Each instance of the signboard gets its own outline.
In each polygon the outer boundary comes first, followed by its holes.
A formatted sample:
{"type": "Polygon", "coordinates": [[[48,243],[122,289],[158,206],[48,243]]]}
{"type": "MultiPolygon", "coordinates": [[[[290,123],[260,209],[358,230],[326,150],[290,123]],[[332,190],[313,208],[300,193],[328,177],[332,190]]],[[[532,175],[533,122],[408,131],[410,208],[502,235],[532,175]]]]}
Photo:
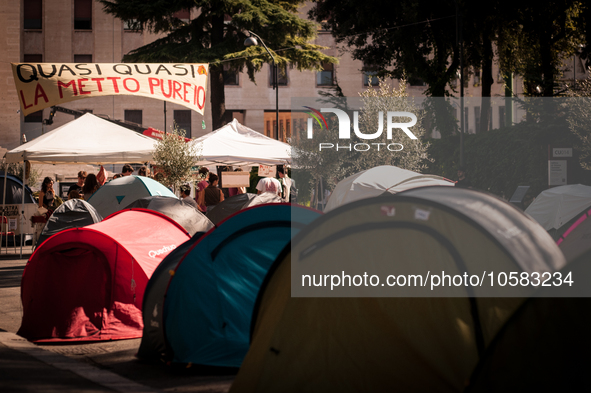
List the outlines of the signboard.
{"type": "Polygon", "coordinates": [[[530,187],[531,186],[518,186],[514,193],[508,202],[512,203],[516,203],[521,204],[526,194],[530,187]]]}
{"type": "Polygon", "coordinates": [[[222,179],[222,183],[224,186],[224,188],[245,187],[250,186],[250,172],[221,172],[222,179]]]}
{"type": "Polygon", "coordinates": [[[573,156],[572,150],[574,150],[571,148],[553,148],[552,151],[552,157],[555,158],[569,158],[573,156]]]}
{"type": "Polygon", "coordinates": [[[11,63],[15,84],[23,115],[27,115],[48,107],[80,99],[116,95],[134,95],[158,99],[182,105],[203,115],[206,98],[208,64],[181,64],[167,63],[157,64],[79,63],[11,63]]]}
{"type": "Polygon", "coordinates": [[[567,184],[567,160],[548,160],[548,166],[549,186],[559,186],[567,184]]]}
{"type": "Polygon", "coordinates": [[[258,175],[258,176],[263,177],[276,177],[276,166],[260,165],[259,164],[258,175]]]}
{"type": "Polygon", "coordinates": [[[8,221],[8,231],[9,231],[13,232],[17,230],[17,219],[15,218],[9,218],[8,221]]]}

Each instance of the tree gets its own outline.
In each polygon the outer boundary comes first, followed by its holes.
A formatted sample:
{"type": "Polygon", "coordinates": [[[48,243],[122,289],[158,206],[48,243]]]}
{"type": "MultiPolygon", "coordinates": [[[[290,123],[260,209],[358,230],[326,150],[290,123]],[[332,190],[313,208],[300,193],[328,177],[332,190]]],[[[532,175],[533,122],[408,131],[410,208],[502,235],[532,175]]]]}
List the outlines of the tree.
{"type": "Polygon", "coordinates": [[[211,85],[211,97],[213,129],[222,127],[225,117],[225,102],[223,64],[229,64],[231,70],[241,71],[246,67],[250,79],[254,81],[254,74],[260,71],[265,62],[273,61],[261,45],[245,48],[244,41],[249,35],[248,30],[253,31],[263,39],[272,52],[280,68],[290,62],[299,70],[320,70],[323,63],[336,63],[337,59],[320,52],[326,48],[309,43],[315,38],[317,29],[314,23],[298,17],[297,10],[304,0],[285,0],[280,2],[269,0],[155,0],[147,2],[143,0],[100,0],[106,12],[130,23],[133,27],[167,35],[126,54],[123,60],[129,62],[202,62],[210,64],[209,76],[211,85]],[[175,12],[194,9],[198,11],[195,18],[186,23],[175,16],[175,12]]]}
{"type": "Polygon", "coordinates": [[[200,153],[199,148],[192,143],[185,142],[185,130],[177,128],[176,123],[173,131],[164,134],[163,139],[158,141],[153,156],[158,168],[155,173],[155,178],[163,184],[176,190],[181,185],[192,180],[192,169],[200,159],[200,153]],[[158,173],[163,173],[159,177],[158,173]]]}

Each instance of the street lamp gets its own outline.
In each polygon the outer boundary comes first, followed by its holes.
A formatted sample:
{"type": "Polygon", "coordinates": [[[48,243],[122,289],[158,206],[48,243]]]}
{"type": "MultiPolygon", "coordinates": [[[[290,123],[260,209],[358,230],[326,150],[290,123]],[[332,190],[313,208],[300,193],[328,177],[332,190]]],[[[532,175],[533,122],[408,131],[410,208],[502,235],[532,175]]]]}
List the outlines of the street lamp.
{"type": "Polygon", "coordinates": [[[265,44],[261,37],[251,31],[247,30],[251,36],[245,39],[244,44],[247,47],[254,46],[258,45],[257,38],[261,41],[261,43],[267,52],[271,57],[273,61],[273,88],[276,92],[276,126],[274,132],[275,139],[278,139],[279,133],[278,134],[279,122],[278,97],[278,83],[277,66],[276,59],[265,44]]]}

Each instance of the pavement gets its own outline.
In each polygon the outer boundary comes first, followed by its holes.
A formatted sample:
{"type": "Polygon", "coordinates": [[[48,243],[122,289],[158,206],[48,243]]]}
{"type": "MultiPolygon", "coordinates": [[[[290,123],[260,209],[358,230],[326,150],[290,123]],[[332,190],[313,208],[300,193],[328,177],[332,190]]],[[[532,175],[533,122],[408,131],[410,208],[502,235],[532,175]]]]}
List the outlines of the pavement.
{"type": "Polygon", "coordinates": [[[137,339],[89,343],[36,345],[17,335],[22,317],[22,307],[20,299],[20,282],[25,265],[32,252],[31,246],[23,247],[22,259],[19,247],[15,253],[13,249],[0,248],[0,392],[123,392],[127,393],[178,392],[197,392],[220,393],[228,391],[235,376],[236,370],[207,367],[175,368],[160,364],[149,364],[138,361],[135,356],[141,340],[137,339]]]}

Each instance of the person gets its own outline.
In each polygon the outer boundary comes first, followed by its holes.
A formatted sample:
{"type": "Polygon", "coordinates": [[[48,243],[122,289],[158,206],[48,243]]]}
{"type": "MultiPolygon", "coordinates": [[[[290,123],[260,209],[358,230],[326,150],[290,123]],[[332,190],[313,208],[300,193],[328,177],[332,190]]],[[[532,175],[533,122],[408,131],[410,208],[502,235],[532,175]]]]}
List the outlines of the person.
{"type": "Polygon", "coordinates": [[[455,187],[470,188],[472,188],[472,184],[470,180],[467,177],[466,171],[464,167],[459,167],[457,173],[458,177],[458,181],[455,183],[455,187]]]}
{"type": "Polygon", "coordinates": [[[199,170],[199,175],[202,179],[196,186],[196,195],[195,199],[197,204],[200,211],[204,213],[207,211],[204,197],[205,195],[204,191],[209,185],[208,178],[209,180],[209,169],[206,167],[201,167],[199,170]]]}
{"type": "Polygon", "coordinates": [[[45,177],[39,195],[39,207],[43,207],[49,210],[53,210],[54,206],[55,196],[55,192],[53,188],[54,181],[49,177],[45,177]]]}
{"type": "Polygon", "coordinates": [[[80,199],[81,197],[79,191],[74,189],[75,190],[71,190],[68,194],[68,200],[73,199],[80,199]]]}
{"type": "Polygon", "coordinates": [[[297,198],[297,190],[295,187],[295,182],[290,178],[288,176],[285,171],[285,167],[283,165],[279,165],[277,168],[278,175],[280,179],[280,182],[282,186],[282,193],[281,195],[283,202],[289,203],[291,202],[295,203],[295,199],[297,198]],[[294,195],[291,195],[293,191],[294,195]]]}
{"type": "MultiPolygon", "coordinates": [[[[233,187],[228,189],[228,193],[230,197],[233,196],[243,194],[247,193],[246,192],[246,187],[233,187]]],[[[241,172],[243,171],[242,168],[237,168],[233,171],[236,172],[241,172]]]]}
{"type": "Polygon", "coordinates": [[[209,185],[204,191],[204,200],[206,207],[206,211],[208,212],[216,206],[220,202],[224,201],[224,196],[221,190],[217,187],[218,183],[218,176],[214,174],[209,174],[209,185]]]}
{"type": "Polygon", "coordinates": [[[138,176],[150,177],[150,170],[147,166],[143,165],[138,171],[138,176]]]}
{"type": "Polygon", "coordinates": [[[280,182],[276,179],[271,177],[265,177],[260,179],[256,187],[257,191],[257,194],[261,194],[265,192],[270,192],[276,194],[281,197],[281,186],[280,182]]]}
{"type": "Polygon", "coordinates": [[[97,180],[96,175],[90,173],[87,177],[82,190],[83,192],[83,196],[85,201],[88,201],[90,198],[100,187],[97,180]]]}
{"type": "Polygon", "coordinates": [[[122,169],[122,176],[128,176],[132,175],[134,171],[133,167],[129,164],[125,164],[122,169]]]}
{"type": "Polygon", "coordinates": [[[198,208],[197,204],[193,198],[191,198],[190,193],[191,193],[191,189],[189,184],[185,184],[180,187],[180,192],[181,200],[182,200],[187,203],[196,208],[198,208]]]}
{"type": "Polygon", "coordinates": [[[87,172],[85,171],[79,171],[78,174],[78,179],[77,183],[69,187],[68,191],[68,195],[74,190],[80,193],[84,184],[84,182],[87,176],[87,172]]]}

